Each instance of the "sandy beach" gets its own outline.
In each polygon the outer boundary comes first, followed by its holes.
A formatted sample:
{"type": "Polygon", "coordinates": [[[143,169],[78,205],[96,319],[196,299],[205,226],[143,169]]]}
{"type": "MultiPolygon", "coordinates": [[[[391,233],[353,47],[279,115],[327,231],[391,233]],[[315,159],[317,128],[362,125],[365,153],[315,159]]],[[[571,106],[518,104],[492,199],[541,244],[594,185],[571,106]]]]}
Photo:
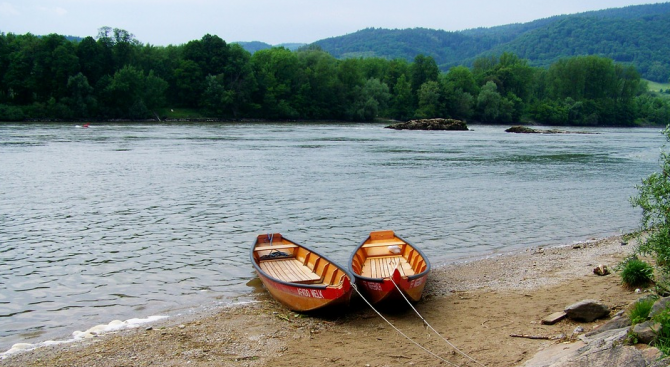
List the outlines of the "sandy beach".
{"type": "Polygon", "coordinates": [[[421,346],[410,342],[356,296],[349,310],[339,315],[305,316],[288,311],[262,291],[256,295],[257,301],[248,305],[222,309],[186,319],[170,318],[165,321],[134,329],[112,333],[70,344],[45,347],[14,354],[0,361],[0,366],[330,366],[434,366],[441,365],[518,367],[546,347],[576,340],[575,328],[581,326],[586,333],[607,320],[586,323],[564,320],[554,325],[542,325],[540,319],[584,299],[599,299],[612,309],[612,315],[643,295],[622,286],[619,275],[596,276],[592,269],[600,264],[613,267],[636,248],[634,242],[623,245],[619,236],[571,245],[528,249],[519,252],[435,265],[423,298],[415,308],[440,335],[427,328],[410,307],[400,311],[382,310],[383,317],[421,346]],[[510,335],[527,335],[543,339],[516,337],[510,335]],[[440,356],[441,360],[425,351],[422,347],[440,356]]]}

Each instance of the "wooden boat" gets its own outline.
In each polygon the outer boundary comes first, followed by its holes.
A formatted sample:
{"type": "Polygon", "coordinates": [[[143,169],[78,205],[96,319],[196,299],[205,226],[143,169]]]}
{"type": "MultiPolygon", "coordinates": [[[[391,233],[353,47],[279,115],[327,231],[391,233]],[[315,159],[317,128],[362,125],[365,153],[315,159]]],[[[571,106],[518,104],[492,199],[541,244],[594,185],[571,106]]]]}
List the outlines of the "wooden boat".
{"type": "Polygon", "coordinates": [[[251,249],[251,261],[264,286],[275,299],[293,311],[304,312],[339,306],[348,306],[351,297],[353,278],[347,270],[313,250],[289,240],[278,233],[264,235],[259,235],[251,249]]]}
{"type": "Polygon", "coordinates": [[[371,232],[369,236],[360,244],[352,254],[349,263],[349,269],[353,274],[359,287],[368,301],[373,304],[388,303],[400,300],[404,304],[403,295],[411,302],[420,301],[431,267],[429,261],[420,249],[399,237],[392,230],[371,232]]]}

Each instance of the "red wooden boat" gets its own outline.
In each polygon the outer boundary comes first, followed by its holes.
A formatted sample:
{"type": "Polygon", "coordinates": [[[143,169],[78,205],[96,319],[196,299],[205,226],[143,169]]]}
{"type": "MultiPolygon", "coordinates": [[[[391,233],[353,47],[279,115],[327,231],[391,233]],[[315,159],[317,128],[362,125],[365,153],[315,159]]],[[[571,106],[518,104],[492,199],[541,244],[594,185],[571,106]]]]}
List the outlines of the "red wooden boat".
{"type": "Polygon", "coordinates": [[[306,247],[289,240],[276,232],[275,234],[259,235],[251,249],[251,261],[264,286],[275,299],[293,311],[304,312],[340,306],[347,307],[351,298],[353,277],[345,269],[316,252],[306,247]]]}
{"type": "Polygon", "coordinates": [[[420,249],[394,234],[394,231],[373,231],[354,251],[349,262],[349,269],[353,274],[359,287],[368,301],[373,304],[388,303],[400,300],[404,302],[402,295],[412,302],[420,301],[431,267],[430,262],[420,249]]]}

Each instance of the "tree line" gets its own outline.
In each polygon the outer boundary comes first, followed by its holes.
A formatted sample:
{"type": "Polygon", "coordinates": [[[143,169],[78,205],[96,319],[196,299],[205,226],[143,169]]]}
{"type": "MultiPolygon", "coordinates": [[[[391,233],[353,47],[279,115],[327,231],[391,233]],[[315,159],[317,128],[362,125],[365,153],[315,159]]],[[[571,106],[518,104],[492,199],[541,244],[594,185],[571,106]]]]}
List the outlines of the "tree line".
{"type": "Polygon", "coordinates": [[[229,44],[217,36],[207,35],[182,45],[154,46],[137,41],[133,35],[122,29],[102,27],[96,38],[88,37],[74,43],[62,35],[52,34],[45,36],[0,34],[0,120],[10,121],[33,119],[145,119],[170,117],[170,109],[187,109],[202,116],[221,119],[314,120],[369,121],[379,118],[399,119],[442,117],[505,124],[533,121],[550,124],[603,126],[607,125],[632,126],[639,124],[665,124],[670,118],[669,99],[648,94],[645,83],[635,69],[598,56],[587,56],[562,59],[546,68],[530,67],[528,61],[509,53],[476,59],[472,67],[458,66],[442,73],[431,56],[418,55],[411,62],[401,59],[367,58],[337,59],[315,45],[292,51],[279,47],[250,53],[237,44],[229,44]]]}

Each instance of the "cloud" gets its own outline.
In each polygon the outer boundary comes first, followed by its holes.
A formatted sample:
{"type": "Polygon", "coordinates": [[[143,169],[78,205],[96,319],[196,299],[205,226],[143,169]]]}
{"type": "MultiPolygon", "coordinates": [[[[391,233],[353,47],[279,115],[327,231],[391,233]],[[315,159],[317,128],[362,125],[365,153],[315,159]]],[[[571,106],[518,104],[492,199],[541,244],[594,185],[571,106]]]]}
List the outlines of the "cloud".
{"type": "Polygon", "coordinates": [[[20,13],[14,6],[13,4],[5,2],[1,2],[3,3],[0,3],[0,16],[8,16],[19,15],[20,13]]]}

